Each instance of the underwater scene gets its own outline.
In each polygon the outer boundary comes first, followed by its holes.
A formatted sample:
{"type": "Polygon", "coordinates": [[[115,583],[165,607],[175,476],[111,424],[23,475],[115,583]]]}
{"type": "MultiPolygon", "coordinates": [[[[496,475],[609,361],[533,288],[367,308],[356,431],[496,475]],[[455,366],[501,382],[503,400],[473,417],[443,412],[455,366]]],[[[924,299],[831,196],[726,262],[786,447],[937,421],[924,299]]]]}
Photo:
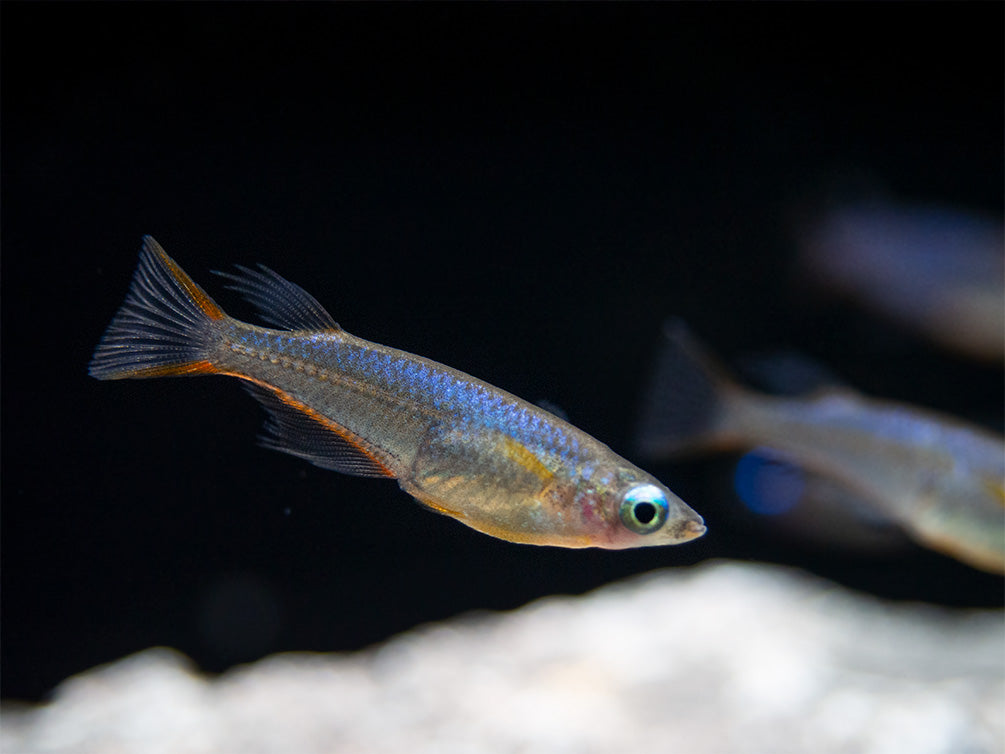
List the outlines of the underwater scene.
{"type": "Polygon", "coordinates": [[[1005,257],[1001,5],[467,4],[5,4],[3,31],[3,273],[1,749],[6,752],[781,752],[999,752],[1005,749],[1005,257]]]}

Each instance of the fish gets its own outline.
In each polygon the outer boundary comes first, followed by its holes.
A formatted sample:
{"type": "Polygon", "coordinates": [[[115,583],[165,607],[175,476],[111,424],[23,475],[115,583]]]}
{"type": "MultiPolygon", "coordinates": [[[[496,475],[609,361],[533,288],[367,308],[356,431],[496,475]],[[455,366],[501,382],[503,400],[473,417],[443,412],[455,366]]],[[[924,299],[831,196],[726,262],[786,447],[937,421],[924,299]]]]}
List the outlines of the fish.
{"type": "Polygon", "coordinates": [[[1005,438],[983,428],[915,406],[868,397],[850,388],[824,388],[802,397],[770,396],[738,384],[678,319],[665,323],[655,371],[637,430],[637,451],[648,460],[663,460],[706,451],[765,448],[794,465],[837,482],[901,527],[915,541],[983,571],[1005,574],[1005,438]]]}
{"type": "Polygon", "coordinates": [[[840,294],[955,353],[988,363],[1001,365],[1005,359],[1005,227],[1000,220],[972,211],[945,206],[874,201],[844,204],[827,209],[798,233],[799,265],[804,274],[799,279],[840,294]]]}
{"type": "Polygon", "coordinates": [[[575,548],[621,549],[684,543],[705,533],[704,519],[654,477],[616,454],[604,444],[551,413],[487,383],[429,359],[358,338],[345,331],[313,296],[262,264],[253,269],[237,265],[237,273],[218,273],[257,310],[267,328],[231,318],[150,236],[146,236],[126,298],[98,344],[89,366],[90,375],[100,380],[137,379],[177,376],[223,375],[239,378],[268,414],[261,445],[296,456],[322,468],[357,476],[396,479],[402,490],[427,507],[493,537],[517,543],[575,548]]]}

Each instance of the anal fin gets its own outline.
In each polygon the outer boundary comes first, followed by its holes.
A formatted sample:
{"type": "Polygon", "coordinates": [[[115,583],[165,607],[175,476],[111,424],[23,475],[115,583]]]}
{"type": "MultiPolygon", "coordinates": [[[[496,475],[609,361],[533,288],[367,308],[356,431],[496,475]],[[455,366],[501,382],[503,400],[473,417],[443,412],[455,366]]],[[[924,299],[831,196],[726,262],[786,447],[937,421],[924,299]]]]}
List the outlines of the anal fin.
{"type": "Polygon", "coordinates": [[[347,474],[366,477],[394,477],[393,473],[357,443],[345,429],[283,392],[271,387],[251,382],[244,382],[246,389],[261,404],[268,414],[268,419],[259,440],[261,446],[299,457],[319,467],[347,474]]]}

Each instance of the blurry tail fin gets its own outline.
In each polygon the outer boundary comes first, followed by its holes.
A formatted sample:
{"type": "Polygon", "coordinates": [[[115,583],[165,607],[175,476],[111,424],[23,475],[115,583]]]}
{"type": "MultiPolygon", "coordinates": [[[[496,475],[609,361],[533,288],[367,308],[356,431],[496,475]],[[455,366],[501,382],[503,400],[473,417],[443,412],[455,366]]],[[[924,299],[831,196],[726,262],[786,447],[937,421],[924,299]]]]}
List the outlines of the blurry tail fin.
{"type": "Polygon", "coordinates": [[[89,375],[104,380],[212,373],[216,371],[208,359],[209,347],[215,339],[216,324],[227,317],[225,313],[164,251],[152,237],[145,235],[138,265],[125,300],[106,331],[95,351],[89,366],[89,375]]]}
{"type": "Polygon", "coordinates": [[[651,458],[665,458],[690,451],[719,446],[724,447],[737,441],[728,433],[729,399],[741,391],[704,350],[682,321],[673,319],[665,322],[652,382],[644,402],[637,437],[637,447],[642,454],[651,458]]]}

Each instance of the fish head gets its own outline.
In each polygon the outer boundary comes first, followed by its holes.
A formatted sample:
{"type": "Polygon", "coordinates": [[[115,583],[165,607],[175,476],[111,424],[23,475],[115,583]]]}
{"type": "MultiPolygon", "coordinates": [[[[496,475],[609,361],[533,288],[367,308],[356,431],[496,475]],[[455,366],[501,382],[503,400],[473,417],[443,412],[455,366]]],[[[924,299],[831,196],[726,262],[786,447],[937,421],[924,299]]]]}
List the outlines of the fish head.
{"type": "Polygon", "coordinates": [[[580,485],[576,495],[580,509],[592,519],[594,545],[608,549],[621,549],[678,544],[700,537],[706,530],[702,517],[652,476],[632,466],[620,466],[599,473],[580,485]]]}

